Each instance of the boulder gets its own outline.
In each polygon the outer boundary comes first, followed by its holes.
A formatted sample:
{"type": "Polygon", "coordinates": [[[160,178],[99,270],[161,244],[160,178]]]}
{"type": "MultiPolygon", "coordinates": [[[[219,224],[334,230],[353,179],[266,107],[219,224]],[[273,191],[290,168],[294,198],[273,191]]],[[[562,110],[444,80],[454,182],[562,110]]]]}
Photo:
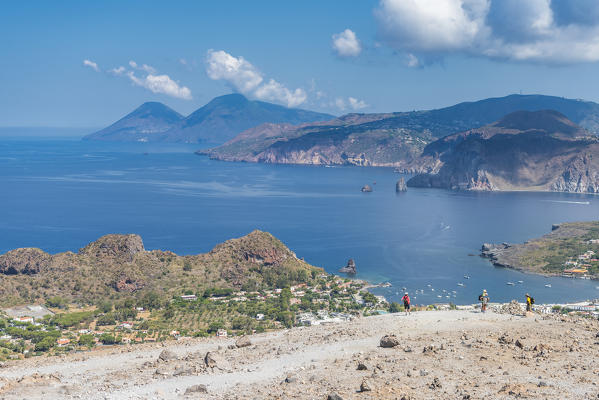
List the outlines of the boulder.
{"type": "Polygon", "coordinates": [[[332,393],[331,393],[327,396],[327,400],[343,400],[343,398],[338,394],[334,392],[332,393]]]}
{"type": "Polygon", "coordinates": [[[400,344],[399,341],[395,335],[386,335],[381,338],[380,343],[380,347],[387,348],[392,348],[397,346],[400,344]]]}
{"type": "Polygon", "coordinates": [[[235,346],[238,348],[247,347],[251,345],[252,344],[249,338],[250,337],[244,336],[240,338],[235,342],[235,346]]]}
{"type": "Polygon", "coordinates": [[[167,349],[164,349],[160,354],[158,358],[158,361],[168,361],[175,360],[178,358],[176,354],[173,352],[167,349]]]}
{"type": "Polygon", "coordinates": [[[372,391],[372,387],[370,383],[367,379],[364,379],[361,384],[360,387],[360,392],[365,392],[372,391]]]}
{"type": "Polygon", "coordinates": [[[213,352],[207,352],[204,359],[206,367],[212,368],[216,368],[225,371],[230,370],[230,365],[228,361],[220,354],[213,352]]]}
{"type": "Polygon", "coordinates": [[[197,393],[207,393],[207,389],[206,385],[202,384],[197,384],[199,385],[194,385],[187,388],[184,393],[186,395],[197,393]]]}
{"type": "Polygon", "coordinates": [[[368,368],[363,362],[359,362],[357,366],[357,370],[367,370],[368,368]]]}

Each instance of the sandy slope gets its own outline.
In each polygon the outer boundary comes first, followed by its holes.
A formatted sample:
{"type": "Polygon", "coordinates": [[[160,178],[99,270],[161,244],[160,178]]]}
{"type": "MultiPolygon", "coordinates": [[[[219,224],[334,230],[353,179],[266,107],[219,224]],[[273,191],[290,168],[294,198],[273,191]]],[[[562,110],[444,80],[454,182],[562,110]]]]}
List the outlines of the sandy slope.
{"type": "Polygon", "coordinates": [[[300,328],[252,336],[250,347],[236,348],[232,339],[225,340],[209,339],[173,342],[166,345],[142,345],[75,354],[60,358],[34,359],[13,363],[0,368],[0,398],[97,398],[101,399],[154,398],[249,399],[271,398],[324,399],[335,391],[343,399],[422,399],[569,398],[574,399],[599,398],[599,322],[576,318],[538,315],[526,317],[465,311],[432,311],[403,315],[391,315],[363,318],[349,323],[300,328]],[[380,337],[389,333],[398,336],[401,345],[393,348],[379,348],[380,337]],[[217,367],[207,368],[204,359],[207,351],[216,351],[217,367]],[[156,361],[164,349],[171,350],[177,358],[165,361],[156,361]],[[184,395],[187,388],[204,383],[208,393],[196,392],[184,395]],[[359,392],[364,379],[372,391],[359,392]],[[358,363],[363,363],[366,370],[357,370],[358,363]]]}

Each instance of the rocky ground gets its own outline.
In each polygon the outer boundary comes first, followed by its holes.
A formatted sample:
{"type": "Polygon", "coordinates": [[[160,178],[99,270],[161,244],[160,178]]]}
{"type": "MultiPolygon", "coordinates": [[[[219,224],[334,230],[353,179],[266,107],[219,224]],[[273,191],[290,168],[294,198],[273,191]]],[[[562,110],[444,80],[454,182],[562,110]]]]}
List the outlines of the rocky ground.
{"type": "Polygon", "coordinates": [[[598,399],[599,392],[599,321],[576,317],[532,314],[523,317],[517,307],[505,307],[503,313],[464,311],[431,311],[415,313],[409,316],[396,314],[358,319],[352,322],[325,326],[305,327],[257,335],[237,341],[233,339],[196,339],[153,345],[107,348],[91,352],[51,358],[35,358],[3,365],[0,369],[0,399],[40,398],[159,399],[165,398],[218,399],[509,399],[517,398],[546,399],[598,399]]]}

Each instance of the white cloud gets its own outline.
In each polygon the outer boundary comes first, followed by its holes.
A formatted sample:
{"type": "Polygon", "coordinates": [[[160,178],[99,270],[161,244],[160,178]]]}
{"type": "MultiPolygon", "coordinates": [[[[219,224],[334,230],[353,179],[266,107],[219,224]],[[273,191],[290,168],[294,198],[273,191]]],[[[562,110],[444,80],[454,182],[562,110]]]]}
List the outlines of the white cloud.
{"type": "Polygon", "coordinates": [[[99,68],[97,64],[97,63],[94,62],[90,60],[86,59],[84,60],[83,61],[83,65],[91,68],[97,72],[99,72],[99,68]]]}
{"type": "Polygon", "coordinates": [[[392,47],[418,58],[436,57],[451,53],[460,53],[497,59],[540,62],[551,64],[558,64],[599,61],[599,8],[594,0],[567,1],[563,0],[381,0],[375,12],[381,37],[392,47]]]}
{"type": "Polygon", "coordinates": [[[418,58],[413,54],[409,53],[406,57],[406,65],[409,67],[414,68],[420,66],[420,62],[418,58]]]}
{"type": "Polygon", "coordinates": [[[339,33],[332,36],[332,45],[333,49],[339,56],[346,57],[354,57],[358,56],[361,52],[362,48],[360,43],[357,38],[356,33],[349,29],[345,29],[344,31],[339,33]]]}
{"type": "Polygon", "coordinates": [[[109,72],[115,75],[122,75],[126,70],[126,68],[122,66],[118,66],[120,67],[116,67],[109,70],[109,72]]]}
{"type": "Polygon", "coordinates": [[[128,71],[126,75],[134,84],[148,89],[154,93],[160,93],[168,95],[172,97],[188,100],[192,100],[192,97],[190,89],[184,86],[180,86],[177,82],[173,81],[167,74],[159,75],[149,74],[142,78],[136,76],[133,71],[128,71]]]}
{"type": "Polygon", "coordinates": [[[359,100],[353,97],[348,97],[348,101],[349,105],[353,110],[357,110],[362,109],[368,107],[368,106],[363,100],[359,100]]]}
{"type": "Polygon", "coordinates": [[[259,99],[270,101],[281,101],[287,104],[288,107],[295,107],[305,102],[307,98],[306,92],[302,89],[298,88],[293,91],[290,90],[278,82],[272,79],[255,89],[254,94],[259,99]]]}
{"type": "Polygon", "coordinates": [[[347,98],[337,97],[334,101],[330,106],[335,107],[341,111],[345,111],[349,109],[350,110],[355,111],[369,107],[363,100],[359,100],[351,96],[347,98]]]}
{"type": "Polygon", "coordinates": [[[307,98],[306,92],[300,88],[293,90],[288,89],[287,87],[272,78],[265,82],[263,75],[256,67],[242,57],[235,57],[224,51],[219,51],[209,50],[207,54],[206,63],[206,72],[209,77],[214,80],[224,80],[236,90],[242,93],[256,98],[262,100],[284,103],[289,107],[295,107],[305,102],[307,98]]]}
{"type": "Polygon", "coordinates": [[[137,63],[135,61],[131,60],[130,62],[129,60],[129,64],[131,68],[133,68],[137,69],[138,67],[137,63]]]}
{"type": "Polygon", "coordinates": [[[235,57],[224,51],[217,51],[209,50],[207,56],[206,67],[206,71],[209,77],[214,80],[225,80],[237,90],[243,93],[248,93],[254,90],[262,83],[263,79],[262,74],[249,62],[242,57],[235,57]]]}

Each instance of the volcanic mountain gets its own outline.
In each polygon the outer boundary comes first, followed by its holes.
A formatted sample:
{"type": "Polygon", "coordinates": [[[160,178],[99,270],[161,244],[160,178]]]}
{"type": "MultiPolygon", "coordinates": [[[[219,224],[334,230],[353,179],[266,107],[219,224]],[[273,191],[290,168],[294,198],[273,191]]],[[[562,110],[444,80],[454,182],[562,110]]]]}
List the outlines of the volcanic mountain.
{"type": "Polygon", "coordinates": [[[145,103],[137,109],[110,126],[84,138],[90,140],[174,142],[221,144],[231,139],[241,132],[267,122],[297,124],[308,122],[327,120],[334,118],[332,115],[282,106],[265,102],[250,100],[240,94],[232,94],[217,97],[185,118],[161,103],[145,103]]]}

